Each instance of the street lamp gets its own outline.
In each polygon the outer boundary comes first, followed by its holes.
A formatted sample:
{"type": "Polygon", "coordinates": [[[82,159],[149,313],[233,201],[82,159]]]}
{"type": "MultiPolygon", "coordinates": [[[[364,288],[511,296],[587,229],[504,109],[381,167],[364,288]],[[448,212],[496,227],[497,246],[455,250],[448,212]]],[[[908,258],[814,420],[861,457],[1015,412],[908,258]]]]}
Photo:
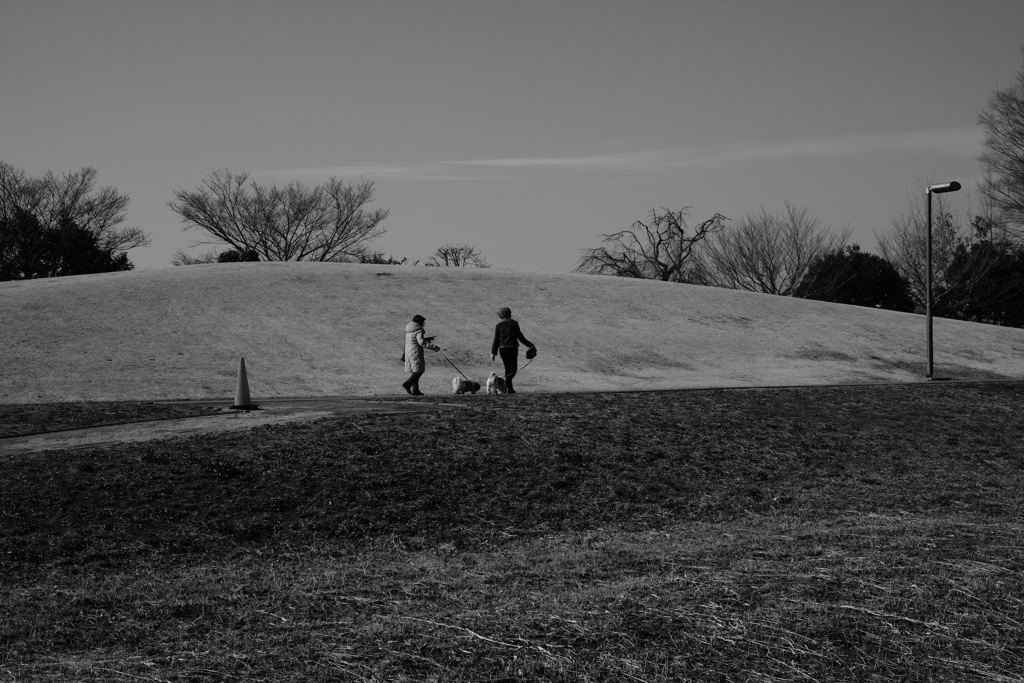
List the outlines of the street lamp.
{"type": "Polygon", "coordinates": [[[960,183],[955,181],[946,183],[929,186],[926,191],[927,199],[927,239],[926,262],[926,308],[927,330],[927,376],[929,380],[933,379],[933,338],[932,315],[932,205],[931,198],[933,193],[937,194],[957,191],[961,189],[960,183]]]}

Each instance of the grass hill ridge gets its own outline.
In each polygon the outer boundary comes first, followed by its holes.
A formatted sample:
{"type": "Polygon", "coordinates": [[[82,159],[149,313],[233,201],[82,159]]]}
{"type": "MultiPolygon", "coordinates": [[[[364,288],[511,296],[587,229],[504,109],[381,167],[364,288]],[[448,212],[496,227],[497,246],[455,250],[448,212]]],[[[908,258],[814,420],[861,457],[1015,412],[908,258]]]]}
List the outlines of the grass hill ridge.
{"type": "MultiPolygon", "coordinates": [[[[1,403],[95,400],[233,398],[239,357],[245,357],[254,402],[269,397],[339,395],[380,396],[405,395],[399,385],[407,377],[400,362],[405,323],[418,312],[447,357],[471,378],[483,383],[488,373],[501,368],[488,357],[498,307],[509,306],[540,354],[516,379],[523,392],[614,390],[923,380],[925,373],[925,323],[924,316],[722,289],[610,277],[484,269],[461,269],[298,262],[220,264],[0,283],[1,403]]],[[[1024,378],[1024,330],[935,318],[935,374],[956,379],[1024,378]]],[[[428,354],[428,369],[420,385],[427,394],[447,393],[455,371],[440,354],[428,354]]]]}

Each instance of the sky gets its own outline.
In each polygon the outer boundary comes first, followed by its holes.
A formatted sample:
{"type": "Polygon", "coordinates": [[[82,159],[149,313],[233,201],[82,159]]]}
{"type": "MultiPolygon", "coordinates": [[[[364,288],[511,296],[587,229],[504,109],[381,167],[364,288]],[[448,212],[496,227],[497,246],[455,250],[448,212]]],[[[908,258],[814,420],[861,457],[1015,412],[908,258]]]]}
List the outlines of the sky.
{"type": "Polygon", "coordinates": [[[495,268],[570,273],[583,251],[659,208],[691,208],[691,226],[720,212],[731,219],[796,204],[837,231],[849,227],[854,241],[867,251],[926,183],[957,180],[965,187],[956,199],[968,213],[976,203],[983,135],[976,119],[994,90],[1010,87],[1024,64],[1024,3],[1020,0],[932,1],[722,0],[709,1],[505,0],[295,0],[289,1],[3,0],[0,28],[0,160],[34,175],[94,167],[100,184],[130,195],[126,224],[147,230],[153,243],[128,252],[137,269],[167,267],[177,249],[196,255],[212,249],[168,207],[176,189],[195,189],[215,169],[249,173],[260,184],[319,184],[331,177],[374,180],[377,199],[367,207],[391,209],[375,248],[395,257],[423,260],[444,243],[472,243],[495,268]]]}

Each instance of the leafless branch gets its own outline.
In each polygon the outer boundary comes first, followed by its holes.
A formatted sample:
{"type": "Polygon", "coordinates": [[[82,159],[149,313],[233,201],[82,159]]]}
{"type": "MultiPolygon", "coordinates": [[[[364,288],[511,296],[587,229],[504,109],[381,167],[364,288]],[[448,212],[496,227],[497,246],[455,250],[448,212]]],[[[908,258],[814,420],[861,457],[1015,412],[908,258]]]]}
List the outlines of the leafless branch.
{"type": "Polygon", "coordinates": [[[367,210],[363,207],[375,198],[374,181],[362,179],[356,184],[332,178],[323,185],[310,188],[296,181],[284,187],[258,185],[245,173],[234,174],[226,170],[212,172],[195,191],[177,190],[170,208],[181,217],[187,228],[199,228],[220,243],[226,244],[241,252],[256,251],[263,260],[279,261],[298,260],[333,261],[355,259],[365,252],[367,244],[385,232],[380,223],[390,214],[388,209],[367,210]]]}
{"type": "Polygon", "coordinates": [[[836,234],[818,219],[810,216],[806,208],[798,208],[786,203],[783,211],[772,213],[762,210],[758,215],[747,215],[738,223],[721,232],[702,246],[698,259],[702,283],[720,287],[772,294],[790,296],[816,260],[826,254],[844,246],[849,238],[849,227],[836,234]]]}
{"type": "Polygon", "coordinates": [[[710,235],[722,229],[728,218],[718,213],[700,224],[688,236],[686,220],[689,216],[690,206],[676,211],[665,208],[651,210],[648,222],[638,220],[629,229],[602,236],[602,241],[606,246],[585,250],[574,272],[679,282],[691,282],[692,258],[695,247],[710,235]]]}
{"type": "Polygon", "coordinates": [[[463,243],[459,244],[450,243],[437,248],[435,252],[425,264],[429,266],[446,267],[462,267],[473,266],[487,269],[490,265],[475,246],[463,243]]]}
{"type": "Polygon", "coordinates": [[[104,250],[121,251],[150,244],[152,239],[141,228],[119,226],[125,219],[130,197],[111,187],[95,188],[97,170],[87,167],[59,176],[48,170],[42,178],[32,178],[23,171],[0,161],[0,220],[13,220],[16,209],[20,208],[37,218],[43,229],[54,229],[63,221],[68,220],[89,231],[96,237],[98,246],[104,250]]]}
{"type": "Polygon", "coordinates": [[[1011,226],[1017,239],[1024,238],[1024,68],[1017,75],[1015,84],[1005,89],[994,92],[988,100],[988,110],[979,114],[978,121],[985,131],[984,143],[986,150],[979,159],[987,175],[979,189],[998,209],[1004,222],[1011,226]]]}

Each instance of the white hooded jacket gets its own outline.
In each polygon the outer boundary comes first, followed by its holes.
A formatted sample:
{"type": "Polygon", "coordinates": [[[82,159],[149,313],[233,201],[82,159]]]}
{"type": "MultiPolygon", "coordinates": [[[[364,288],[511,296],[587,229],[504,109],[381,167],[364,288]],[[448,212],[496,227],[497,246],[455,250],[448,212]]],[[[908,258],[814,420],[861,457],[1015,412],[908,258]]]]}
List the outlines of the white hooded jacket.
{"type": "Polygon", "coordinates": [[[411,322],[406,325],[405,334],[405,371],[410,372],[425,372],[424,348],[437,349],[434,345],[426,341],[424,329],[420,323],[411,322]]]}

